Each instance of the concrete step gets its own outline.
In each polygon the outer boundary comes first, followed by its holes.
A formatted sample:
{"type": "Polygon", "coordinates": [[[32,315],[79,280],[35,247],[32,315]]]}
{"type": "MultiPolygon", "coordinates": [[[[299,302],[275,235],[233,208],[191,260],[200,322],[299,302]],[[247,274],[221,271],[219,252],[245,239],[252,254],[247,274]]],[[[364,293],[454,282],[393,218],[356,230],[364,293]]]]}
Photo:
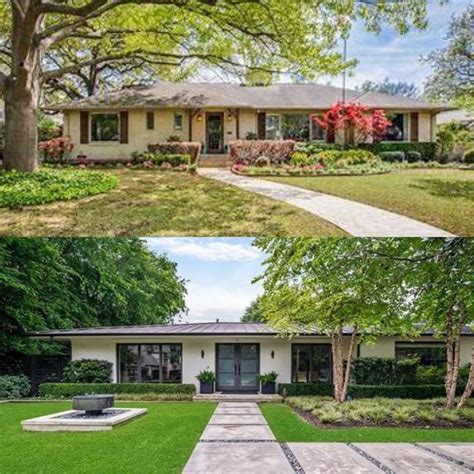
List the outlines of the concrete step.
{"type": "Polygon", "coordinates": [[[283,400],[282,396],[276,394],[270,395],[265,395],[260,393],[256,394],[228,394],[218,392],[211,394],[198,394],[193,397],[193,401],[208,401],[231,402],[252,402],[256,403],[261,402],[282,402],[283,400]]]}

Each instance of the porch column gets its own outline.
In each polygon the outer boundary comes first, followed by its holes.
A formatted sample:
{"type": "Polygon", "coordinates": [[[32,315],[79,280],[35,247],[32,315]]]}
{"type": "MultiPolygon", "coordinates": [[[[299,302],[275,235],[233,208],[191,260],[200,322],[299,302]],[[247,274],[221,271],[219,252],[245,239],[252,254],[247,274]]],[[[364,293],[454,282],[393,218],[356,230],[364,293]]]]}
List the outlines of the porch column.
{"type": "Polygon", "coordinates": [[[193,111],[194,110],[190,109],[188,111],[188,126],[189,140],[191,143],[192,139],[192,123],[194,115],[193,111]]]}

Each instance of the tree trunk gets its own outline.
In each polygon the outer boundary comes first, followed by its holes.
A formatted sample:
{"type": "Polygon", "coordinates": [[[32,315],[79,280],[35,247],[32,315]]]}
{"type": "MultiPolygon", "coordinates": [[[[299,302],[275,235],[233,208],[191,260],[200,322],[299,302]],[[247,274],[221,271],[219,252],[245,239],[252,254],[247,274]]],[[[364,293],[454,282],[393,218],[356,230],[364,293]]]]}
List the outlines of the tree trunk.
{"type": "Polygon", "coordinates": [[[470,368],[468,380],[462,396],[457,406],[457,408],[462,408],[470,398],[472,394],[474,386],[474,345],[472,348],[471,357],[470,368]]]}
{"type": "Polygon", "coordinates": [[[357,326],[352,326],[352,332],[351,336],[349,349],[345,374],[342,393],[342,401],[345,401],[347,398],[348,387],[350,379],[352,361],[356,338],[357,338],[357,326]]]}
{"type": "MultiPolygon", "coordinates": [[[[465,306],[462,302],[457,305],[458,317],[453,319],[453,312],[451,312],[451,317],[448,317],[449,326],[447,328],[447,343],[449,343],[448,349],[448,368],[446,381],[447,397],[446,408],[453,408],[455,404],[456,391],[459,373],[460,361],[460,349],[462,329],[465,319],[465,306]]],[[[455,306],[452,311],[456,311],[455,306]]]]}
{"type": "Polygon", "coordinates": [[[332,341],[333,369],[334,398],[337,403],[340,403],[344,401],[343,396],[344,379],[343,354],[343,331],[341,327],[337,332],[333,333],[331,337],[332,341]]]}
{"type": "Polygon", "coordinates": [[[26,0],[12,3],[12,70],[4,85],[5,117],[5,135],[4,168],[25,171],[36,171],[38,167],[37,154],[37,112],[40,88],[40,71],[42,51],[41,45],[35,43],[34,37],[40,25],[41,19],[33,14],[29,4],[26,0]]]}

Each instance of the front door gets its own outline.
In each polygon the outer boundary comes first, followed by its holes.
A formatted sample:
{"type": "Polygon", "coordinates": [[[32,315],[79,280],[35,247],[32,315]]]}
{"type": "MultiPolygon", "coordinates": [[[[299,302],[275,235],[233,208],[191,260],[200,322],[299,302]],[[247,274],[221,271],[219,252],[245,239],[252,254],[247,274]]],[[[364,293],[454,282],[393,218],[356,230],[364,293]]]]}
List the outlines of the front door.
{"type": "Polygon", "coordinates": [[[224,121],[224,114],[220,112],[218,113],[206,113],[206,143],[207,153],[224,153],[224,131],[223,127],[224,121]]]}
{"type": "Polygon", "coordinates": [[[257,392],[259,388],[258,378],[259,372],[259,344],[254,344],[241,343],[237,344],[217,344],[216,348],[217,386],[217,391],[230,392],[257,392]]]}

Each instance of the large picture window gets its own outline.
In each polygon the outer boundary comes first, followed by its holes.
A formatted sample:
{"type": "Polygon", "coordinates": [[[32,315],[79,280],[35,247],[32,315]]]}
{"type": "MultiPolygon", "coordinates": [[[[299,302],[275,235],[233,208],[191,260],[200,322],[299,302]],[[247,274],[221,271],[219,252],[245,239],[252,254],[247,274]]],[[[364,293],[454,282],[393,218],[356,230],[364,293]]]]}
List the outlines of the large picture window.
{"type": "Polygon", "coordinates": [[[308,141],[310,137],[310,119],[309,115],[305,114],[286,114],[282,116],[282,135],[283,139],[290,139],[298,141],[308,141]]]}
{"type": "Polygon", "coordinates": [[[91,114],[91,141],[119,141],[119,118],[118,114],[91,114]]]}
{"type": "Polygon", "coordinates": [[[182,344],[119,344],[118,349],[119,383],[123,383],[180,383],[182,379],[182,344]]]}
{"type": "Polygon", "coordinates": [[[387,129],[385,137],[385,141],[401,141],[406,140],[405,133],[405,114],[393,114],[388,116],[389,121],[390,119],[391,125],[387,129]]]}
{"type": "Polygon", "coordinates": [[[292,383],[331,383],[331,348],[330,344],[292,344],[292,383]]]}
{"type": "Polygon", "coordinates": [[[446,347],[444,343],[440,342],[427,343],[405,342],[395,342],[395,352],[396,358],[405,358],[418,357],[420,360],[420,364],[426,366],[442,366],[447,363],[446,347]]]}

